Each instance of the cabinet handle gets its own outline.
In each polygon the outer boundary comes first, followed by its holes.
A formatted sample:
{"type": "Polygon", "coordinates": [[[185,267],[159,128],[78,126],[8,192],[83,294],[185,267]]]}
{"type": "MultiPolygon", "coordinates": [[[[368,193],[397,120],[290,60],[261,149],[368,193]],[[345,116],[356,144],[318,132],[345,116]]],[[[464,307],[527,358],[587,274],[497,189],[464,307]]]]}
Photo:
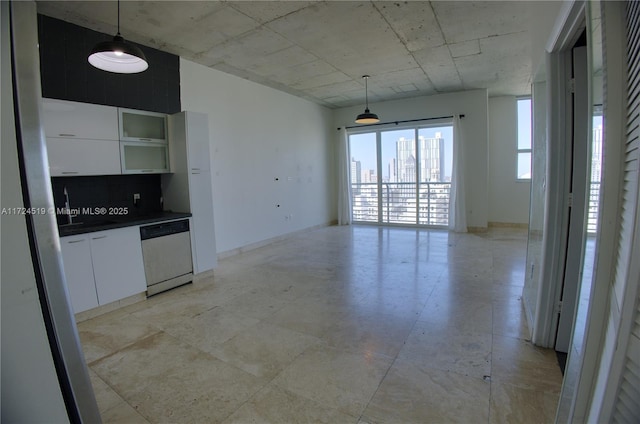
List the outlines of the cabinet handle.
{"type": "Polygon", "coordinates": [[[74,137],[77,135],[73,134],[68,134],[63,133],[59,134],[59,136],[64,137],[74,137]]]}
{"type": "Polygon", "coordinates": [[[106,234],[105,236],[93,237],[92,236],[92,240],[95,240],[107,238],[106,234]]]}
{"type": "Polygon", "coordinates": [[[139,140],[144,141],[151,141],[151,139],[149,138],[139,138],[139,140]]]}
{"type": "Polygon", "coordinates": [[[146,173],[153,172],[153,170],[151,169],[147,169],[145,170],[141,170],[141,172],[146,173]]]}
{"type": "Polygon", "coordinates": [[[68,241],[68,244],[78,243],[86,241],[84,240],[86,239],[82,239],[78,240],[74,240],[68,241]]]}
{"type": "Polygon", "coordinates": [[[200,171],[200,168],[191,168],[193,172],[194,171],[200,171]]]}
{"type": "Polygon", "coordinates": [[[80,172],[76,171],[62,171],[62,174],[77,174],[80,172]]]}

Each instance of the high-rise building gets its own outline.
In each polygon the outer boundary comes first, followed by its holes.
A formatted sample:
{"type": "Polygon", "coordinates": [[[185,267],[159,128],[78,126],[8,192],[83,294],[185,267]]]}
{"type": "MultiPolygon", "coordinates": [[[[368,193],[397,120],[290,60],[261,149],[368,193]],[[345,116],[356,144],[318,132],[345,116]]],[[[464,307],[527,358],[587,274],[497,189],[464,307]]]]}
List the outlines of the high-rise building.
{"type": "Polygon", "coordinates": [[[396,143],[396,147],[397,169],[396,173],[398,182],[416,182],[416,168],[415,145],[415,141],[412,139],[408,139],[401,137],[396,143]]]}
{"type": "Polygon", "coordinates": [[[361,162],[354,159],[356,158],[352,158],[351,163],[350,170],[350,174],[351,182],[353,189],[353,194],[360,194],[360,185],[362,181],[361,176],[361,162]]]}
{"type": "MultiPolygon", "coordinates": [[[[421,182],[436,181],[443,181],[444,161],[445,157],[444,140],[441,133],[437,132],[434,138],[427,138],[421,135],[418,139],[419,177],[421,182]]],[[[396,170],[397,182],[415,182],[417,169],[416,147],[415,140],[402,137],[396,143],[396,155],[397,159],[396,170]]]]}
{"type": "Polygon", "coordinates": [[[388,176],[389,174],[388,182],[396,182],[398,181],[397,174],[397,162],[396,158],[391,158],[388,165],[388,176]]]}
{"type": "Polygon", "coordinates": [[[419,137],[420,160],[421,164],[420,171],[420,180],[424,182],[431,181],[443,181],[444,175],[444,161],[445,157],[444,142],[441,132],[436,132],[435,137],[431,138],[419,137]]]}
{"type": "Polygon", "coordinates": [[[376,183],[377,181],[377,176],[374,170],[370,169],[366,170],[363,170],[361,174],[362,174],[362,180],[361,178],[362,183],[376,183]]]}

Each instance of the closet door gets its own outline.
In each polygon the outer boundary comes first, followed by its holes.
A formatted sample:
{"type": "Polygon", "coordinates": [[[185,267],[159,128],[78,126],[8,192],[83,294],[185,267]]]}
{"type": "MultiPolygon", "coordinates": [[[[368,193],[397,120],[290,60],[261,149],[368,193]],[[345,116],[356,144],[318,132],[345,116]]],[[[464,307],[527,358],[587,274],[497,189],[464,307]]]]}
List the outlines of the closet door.
{"type": "Polygon", "coordinates": [[[621,195],[621,212],[615,270],[611,290],[611,314],[619,314],[618,348],[614,355],[612,363],[612,377],[609,382],[611,390],[615,395],[611,409],[605,404],[606,421],[618,423],[640,423],[640,348],[640,262],[638,258],[640,251],[640,208],[638,208],[639,190],[640,120],[640,2],[628,2],[626,6],[627,10],[627,61],[628,83],[627,126],[623,167],[624,171],[623,188],[621,195]]]}

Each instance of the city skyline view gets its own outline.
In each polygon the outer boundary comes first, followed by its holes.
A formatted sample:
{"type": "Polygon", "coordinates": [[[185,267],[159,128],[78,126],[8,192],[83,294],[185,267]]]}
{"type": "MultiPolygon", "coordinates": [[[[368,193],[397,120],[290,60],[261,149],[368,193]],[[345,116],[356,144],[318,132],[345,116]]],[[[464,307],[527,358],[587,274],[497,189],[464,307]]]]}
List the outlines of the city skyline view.
{"type": "Polygon", "coordinates": [[[448,224],[449,199],[452,162],[453,132],[452,125],[434,127],[379,131],[349,135],[350,156],[350,178],[352,189],[352,214],[354,221],[398,223],[424,225],[443,227],[448,224]]]}
{"type": "MultiPolygon", "coordinates": [[[[353,134],[349,136],[350,144],[350,160],[360,161],[361,172],[371,171],[377,176],[376,132],[369,133],[353,134]]],[[[415,128],[406,128],[408,129],[381,131],[381,151],[382,181],[390,181],[390,172],[389,165],[393,159],[397,160],[397,141],[401,139],[415,140],[415,128]]],[[[449,125],[443,126],[419,128],[418,133],[419,138],[431,139],[436,138],[436,133],[440,133],[441,137],[444,141],[443,151],[444,153],[444,172],[441,173],[442,180],[450,181],[451,177],[453,146],[453,127],[449,125]]]]}

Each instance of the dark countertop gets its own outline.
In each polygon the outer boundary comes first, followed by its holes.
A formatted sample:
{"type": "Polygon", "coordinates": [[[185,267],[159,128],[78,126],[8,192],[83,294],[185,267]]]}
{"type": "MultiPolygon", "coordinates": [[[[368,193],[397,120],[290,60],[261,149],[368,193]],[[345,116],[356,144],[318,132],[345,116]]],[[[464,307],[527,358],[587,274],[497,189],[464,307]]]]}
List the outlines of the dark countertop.
{"type": "Polygon", "coordinates": [[[58,226],[59,237],[62,237],[113,229],[159,222],[191,217],[192,213],[171,212],[168,211],[150,215],[129,217],[125,216],[107,216],[102,220],[97,220],[92,222],[68,224],[58,226]]]}

